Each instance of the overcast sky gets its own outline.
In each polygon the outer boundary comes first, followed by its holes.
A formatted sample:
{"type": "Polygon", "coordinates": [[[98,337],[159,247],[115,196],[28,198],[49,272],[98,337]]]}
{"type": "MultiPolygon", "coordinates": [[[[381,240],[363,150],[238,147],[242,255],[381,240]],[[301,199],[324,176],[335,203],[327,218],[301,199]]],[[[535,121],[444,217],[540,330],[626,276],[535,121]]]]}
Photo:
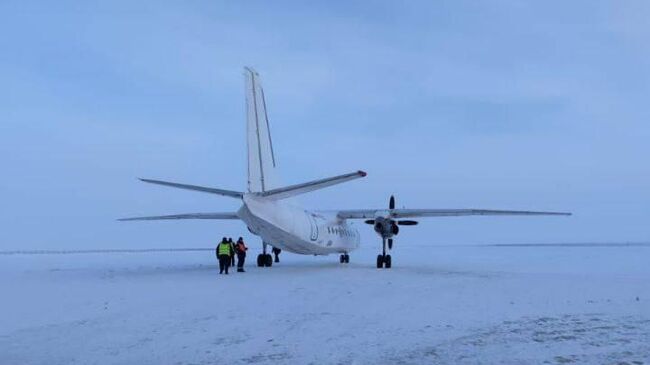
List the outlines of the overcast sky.
{"type": "MultiPolygon", "coordinates": [[[[245,189],[245,131],[243,65],[256,67],[263,80],[276,153],[284,182],[288,184],[364,169],[369,177],[300,197],[307,208],[321,209],[386,207],[390,194],[396,194],[398,207],[519,209],[572,211],[574,217],[480,217],[428,219],[418,226],[402,230],[397,244],[650,241],[650,45],[650,2],[549,1],[525,3],[521,1],[303,2],[182,1],[38,2],[3,0],[0,5],[0,249],[196,247],[211,246],[223,235],[248,237],[254,248],[258,243],[240,222],[200,221],[146,222],[115,222],[125,216],[237,210],[237,200],[139,183],[135,177],[156,178],[233,189],[245,189]]],[[[360,224],[364,245],[380,245],[370,227],[360,224]]]]}

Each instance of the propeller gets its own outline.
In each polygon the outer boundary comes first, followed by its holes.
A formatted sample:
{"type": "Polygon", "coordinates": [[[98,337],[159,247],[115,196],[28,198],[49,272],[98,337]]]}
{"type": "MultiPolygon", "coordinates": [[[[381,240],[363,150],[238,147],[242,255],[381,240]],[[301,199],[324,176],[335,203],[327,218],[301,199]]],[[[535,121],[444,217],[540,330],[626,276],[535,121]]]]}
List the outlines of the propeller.
{"type": "MultiPolygon", "coordinates": [[[[389,209],[391,210],[395,209],[395,199],[394,195],[391,195],[389,201],[389,209]]],[[[390,237],[387,241],[389,250],[392,250],[393,243],[393,239],[391,238],[390,237]]],[[[393,230],[394,234],[397,234],[398,232],[397,226],[393,225],[393,230]]]]}
{"type": "MultiPolygon", "coordinates": [[[[402,220],[397,222],[398,225],[407,226],[411,226],[416,225],[419,223],[417,221],[411,220],[402,220]]],[[[395,209],[395,199],[393,195],[391,195],[389,202],[389,209],[395,209]]],[[[391,246],[390,243],[389,246],[391,246]]]]}
{"type": "MultiPolygon", "coordinates": [[[[412,220],[400,220],[398,221],[393,218],[396,202],[394,195],[391,195],[389,199],[389,205],[388,203],[389,212],[387,216],[378,216],[374,219],[368,219],[363,222],[366,224],[373,225],[375,230],[384,240],[384,244],[388,246],[388,249],[392,249],[394,241],[392,237],[398,235],[399,231],[399,226],[410,226],[417,225],[419,222],[412,220]]],[[[385,253],[385,247],[384,245],[384,255],[385,253]]]]}
{"type": "Polygon", "coordinates": [[[409,220],[400,220],[402,221],[398,221],[398,225],[405,226],[410,226],[417,225],[418,223],[417,221],[409,220]]]}

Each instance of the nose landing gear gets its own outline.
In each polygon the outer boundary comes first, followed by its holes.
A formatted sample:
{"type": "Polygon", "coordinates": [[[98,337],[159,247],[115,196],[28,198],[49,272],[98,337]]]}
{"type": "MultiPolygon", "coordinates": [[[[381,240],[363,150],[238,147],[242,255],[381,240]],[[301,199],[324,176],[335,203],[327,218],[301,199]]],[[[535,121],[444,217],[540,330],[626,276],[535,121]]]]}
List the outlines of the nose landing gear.
{"type": "MultiPolygon", "coordinates": [[[[377,268],[382,269],[380,268],[384,268],[388,269],[392,267],[392,259],[390,254],[386,254],[386,250],[387,240],[385,237],[383,240],[383,245],[382,254],[378,255],[377,258],[377,268]]],[[[392,239],[389,239],[391,242],[392,244],[392,239]]]]}

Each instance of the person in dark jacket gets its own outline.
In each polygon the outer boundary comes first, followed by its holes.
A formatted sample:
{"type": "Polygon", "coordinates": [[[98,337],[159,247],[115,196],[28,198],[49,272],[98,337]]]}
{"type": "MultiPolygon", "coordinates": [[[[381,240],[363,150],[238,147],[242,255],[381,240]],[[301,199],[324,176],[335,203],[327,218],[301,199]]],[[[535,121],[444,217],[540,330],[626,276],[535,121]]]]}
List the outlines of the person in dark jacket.
{"type": "Polygon", "coordinates": [[[232,245],[227,241],[226,237],[223,237],[222,241],[217,245],[215,252],[218,258],[219,262],[220,274],[224,273],[228,276],[228,271],[231,261],[231,257],[233,256],[234,252],[232,245]]]}
{"type": "Polygon", "coordinates": [[[242,237],[239,237],[235,246],[235,250],[237,257],[237,272],[245,272],[243,267],[245,262],[246,254],[246,250],[247,252],[248,248],[245,244],[242,237]]]}

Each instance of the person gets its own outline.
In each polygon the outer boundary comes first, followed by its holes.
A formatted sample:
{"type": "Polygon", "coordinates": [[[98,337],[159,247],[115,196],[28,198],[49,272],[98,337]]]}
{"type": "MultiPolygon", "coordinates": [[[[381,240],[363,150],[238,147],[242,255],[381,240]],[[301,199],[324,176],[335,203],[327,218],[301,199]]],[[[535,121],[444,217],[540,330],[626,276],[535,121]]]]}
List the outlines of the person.
{"type": "Polygon", "coordinates": [[[245,244],[242,237],[239,237],[235,246],[235,250],[237,257],[237,272],[245,272],[243,267],[245,262],[246,254],[246,252],[248,249],[245,244]]]}
{"type": "Polygon", "coordinates": [[[215,247],[215,255],[217,259],[217,262],[220,263],[219,252],[219,246],[222,242],[227,241],[226,237],[223,237],[221,242],[215,247]]]}
{"type": "Polygon", "coordinates": [[[235,267],[235,255],[234,253],[236,252],[235,247],[235,245],[231,236],[230,238],[229,236],[228,241],[229,245],[231,246],[232,252],[233,253],[231,256],[231,266],[235,267]]]}
{"type": "Polygon", "coordinates": [[[234,253],[232,247],[227,240],[226,237],[223,237],[222,241],[217,245],[216,252],[219,262],[220,274],[224,273],[228,276],[228,270],[231,262],[231,258],[234,253]]]}
{"type": "Polygon", "coordinates": [[[275,256],[275,263],[279,263],[279,254],[281,253],[281,249],[274,247],[273,247],[272,251],[275,256]]]}

